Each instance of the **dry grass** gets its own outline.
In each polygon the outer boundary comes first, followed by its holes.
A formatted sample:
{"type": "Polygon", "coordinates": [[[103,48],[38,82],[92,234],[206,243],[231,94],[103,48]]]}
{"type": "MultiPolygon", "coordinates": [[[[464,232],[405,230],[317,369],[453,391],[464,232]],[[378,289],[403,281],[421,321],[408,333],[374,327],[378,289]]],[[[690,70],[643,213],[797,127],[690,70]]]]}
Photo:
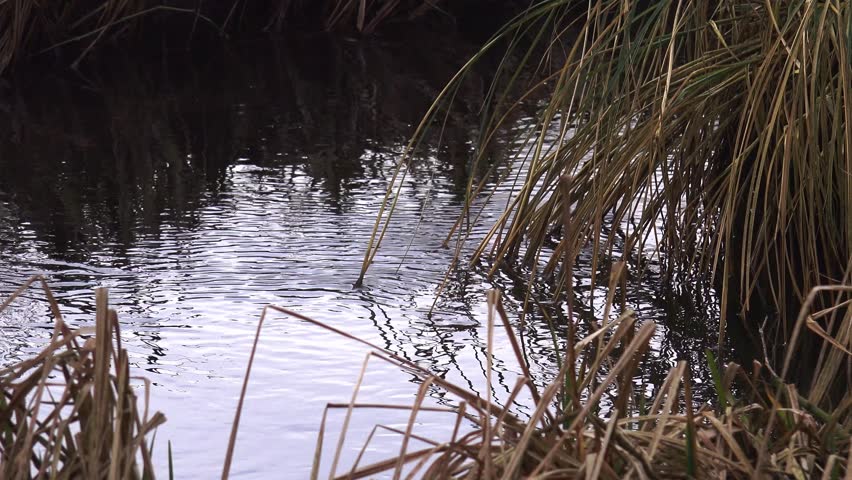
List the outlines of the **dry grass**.
{"type": "MultiPolygon", "coordinates": [[[[343,426],[331,456],[330,478],[353,479],[382,475],[398,478],[589,478],[805,478],[842,479],[852,472],[849,463],[852,396],[847,388],[852,344],[852,287],[827,287],[813,291],[807,307],[820,295],[829,294],[837,301],[835,309],[813,313],[805,308],[796,323],[797,337],[816,324],[837,321],[848,334],[841,338],[822,338],[825,356],[814,376],[814,387],[806,398],[768,367],[756,362],[749,370],[733,363],[720,370],[708,352],[717,397],[713,406],[692,401],[690,367],[683,361],[677,363],[652,399],[632,390],[632,380],[656,327],[652,322],[639,325],[633,312],[627,312],[581,340],[573,339],[574,326],[569,324],[566,333],[573,348],[559,354],[561,365],[558,375],[542,391],[534,385],[515,337],[515,333],[496,291],[489,292],[486,392],[490,392],[494,332],[503,325],[524,375],[518,379],[505,405],[510,405],[520,396],[528,396],[535,407],[529,418],[519,417],[511,410],[437,376],[405,358],[301,314],[275,306],[267,307],[261,316],[230,441],[223,479],[228,477],[243,401],[266,314],[273,311],[320,327],[370,347],[349,403],[328,404],[320,427],[312,477],[316,479],[327,453],[323,450],[329,409],[345,410],[343,426]],[[378,425],[374,429],[398,434],[401,446],[398,455],[370,465],[359,465],[373,435],[366,442],[352,468],[339,465],[351,416],[377,409],[410,411],[406,428],[378,425]],[[359,403],[358,396],[370,360],[383,360],[422,380],[413,405],[359,403]],[[431,439],[414,433],[419,414],[426,411],[447,413],[447,425],[453,427],[451,438],[431,439]],[[427,392],[437,388],[455,399],[456,408],[426,407],[427,392]],[[615,391],[608,419],[597,414],[605,396],[615,391]],[[825,392],[839,376],[845,385],[839,397],[831,398],[825,392]],[[414,441],[427,444],[427,448],[409,449],[414,441]]],[[[788,350],[788,360],[797,352],[795,340],[788,350]]]]}
{"type": "MultiPolygon", "coordinates": [[[[778,319],[793,319],[812,287],[825,284],[849,285],[852,274],[852,8],[848,1],[684,1],[594,0],[586,3],[543,0],[510,23],[450,82],[421,128],[440,120],[437,108],[453,99],[456,83],[486,51],[507,45],[511,55],[527,61],[500,70],[483,111],[483,131],[473,163],[481,163],[495,131],[505,125],[508,112],[516,109],[531,92],[545,91],[550,97],[514,162],[524,165],[502,181],[515,195],[475,251],[471,262],[483,260],[494,267],[523,265],[530,273],[530,284],[541,278],[554,278],[556,302],[571,295],[573,261],[581,251],[590,253],[592,277],[612,260],[628,261],[640,274],[649,257],[658,257],[671,278],[683,281],[714,275],[722,295],[723,311],[749,312],[763,309],[779,313],[778,319]],[[512,87],[521,72],[539,71],[542,81],[518,96],[512,87]],[[564,212],[571,206],[570,228],[564,228],[564,212]],[[570,177],[568,188],[560,188],[561,180],[570,177]],[[555,250],[547,245],[557,237],[555,250]]],[[[386,233],[399,183],[391,187],[363,263],[366,271],[386,233]]],[[[469,206],[461,215],[454,236],[464,242],[480,213],[469,206]]],[[[470,182],[466,198],[482,198],[492,185],[470,182]]],[[[790,337],[792,324],[779,320],[777,345],[790,337]]],[[[724,343],[727,319],[723,317],[719,338],[724,343]]],[[[404,177],[406,159],[402,160],[400,177],[404,177]]]]}
{"type": "MultiPolygon", "coordinates": [[[[846,478],[849,473],[852,394],[847,387],[852,369],[852,287],[823,287],[812,291],[796,323],[781,374],[757,362],[748,369],[732,363],[720,369],[711,353],[707,357],[717,398],[710,405],[693,402],[689,365],[678,361],[652,397],[633,389],[633,381],[656,327],[653,323],[640,324],[631,311],[600,325],[587,338],[575,339],[576,326],[570,321],[564,328],[571,348],[556,353],[560,372],[543,388],[536,387],[516,339],[514,328],[496,290],[488,293],[486,391],[491,391],[495,334],[502,327],[523,373],[503,406],[433,374],[412,361],[301,314],[275,306],[263,309],[236,413],[222,478],[228,477],[253,361],[267,313],[277,312],[320,327],[370,347],[349,403],[328,404],[319,430],[312,478],[317,478],[322,464],[331,460],[331,478],[368,478],[383,474],[398,478],[701,478],[846,478]],[[409,411],[409,421],[403,429],[379,424],[375,429],[399,434],[400,450],[394,457],[368,465],[340,465],[351,416],[378,409],[409,411]],[[413,405],[360,403],[359,394],[370,360],[385,361],[421,379],[413,405]],[[824,345],[809,393],[805,396],[782,380],[806,335],[824,345]],[[415,425],[421,412],[443,412],[454,432],[449,438],[433,439],[416,434],[415,425]],[[330,409],[345,410],[345,419],[333,452],[325,452],[326,420],[330,409]],[[453,407],[427,407],[427,398],[435,388],[446,393],[453,407]],[[533,412],[525,417],[504,406],[528,397],[533,412]],[[812,310],[813,303],[824,294],[835,304],[831,309],[812,310]],[[831,337],[824,332],[833,323],[846,335],[831,337]],[[602,419],[598,413],[605,404],[609,415],[602,419]],[[416,442],[428,445],[424,448],[409,448],[416,442]]],[[[55,299],[42,278],[34,277],[0,307],[1,312],[34,281],[41,282],[57,325],[50,343],[38,356],[0,371],[0,477],[9,479],[50,478],[154,478],[146,437],[166,418],[138,408],[125,351],[120,346],[116,313],[108,308],[106,290],[97,290],[97,321],[93,331],[70,331],[64,324],[55,299]],[[95,334],[82,344],[84,334],[95,334]]]]}
{"type": "Polygon", "coordinates": [[[57,303],[43,278],[33,277],[0,306],[1,313],[34,282],[40,282],[56,323],[50,342],[36,357],[0,370],[0,478],[11,480],[39,478],[62,479],[120,479],[153,478],[154,472],[146,437],[165,421],[163,414],[156,412],[149,416],[147,401],[150,386],[146,380],[130,376],[127,352],[121,348],[117,313],[109,308],[106,289],[96,291],[97,312],[95,329],[72,330],[64,323],[57,303]],[[134,383],[144,382],[145,401],[140,409],[134,383]]]}

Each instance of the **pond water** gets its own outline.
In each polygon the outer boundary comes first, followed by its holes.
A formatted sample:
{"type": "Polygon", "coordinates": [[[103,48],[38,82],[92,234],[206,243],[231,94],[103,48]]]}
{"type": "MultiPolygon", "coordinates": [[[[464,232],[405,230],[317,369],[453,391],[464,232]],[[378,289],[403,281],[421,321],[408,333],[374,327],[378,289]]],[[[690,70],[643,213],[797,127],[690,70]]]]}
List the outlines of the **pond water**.
{"type": "MultiPolygon", "coordinates": [[[[485,292],[494,285],[512,291],[513,281],[502,277],[488,281],[481,271],[454,272],[432,315],[428,313],[454,252],[441,246],[461,210],[469,169],[470,153],[477,136],[476,108],[490,80],[487,64],[466,82],[441,137],[433,136],[404,181],[391,230],[361,288],[353,288],[379,206],[408,139],[429,104],[471,50],[454,40],[360,42],[322,37],[296,37],[229,47],[190,59],[176,53],[167,61],[146,65],[113,58],[108,70],[12,83],[0,100],[3,136],[0,140],[0,293],[4,298],[33,273],[45,274],[60,301],[67,320],[76,327],[93,323],[94,287],[109,287],[111,305],[117,309],[134,368],[153,382],[151,401],[169,420],[156,434],[155,455],[164,476],[166,439],[172,443],[177,479],[218,477],[260,311],[267,303],[289,308],[366,339],[421,364],[452,381],[499,400],[505,398],[520,370],[504,337],[496,336],[494,389],[485,392],[485,292]]],[[[309,472],[325,404],[349,401],[366,349],[310,324],[276,314],[264,329],[251,379],[232,470],[233,478],[305,478],[309,472]]],[[[660,323],[651,352],[635,382],[650,396],[676,358],[690,359],[700,371],[704,347],[714,344],[717,313],[712,297],[696,305],[694,297],[651,276],[628,300],[641,319],[660,323]]],[[[0,363],[8,364],[35,353],[50,335],[52,323],[40,292],[33,290],[0,316],[0,363]]],[[[365,378],[360,401],[411,404],[419,387],[412,377],[373,360],[365,378]]],[[[532,315],[524,327],[524,342],[533,374],[542,382],[554,371],[553,345],[546,324],[532,315]]],[[[405,426],[406,412],[362,411],[352,418],[342,465],[351,462],[375,423],[405,426]]],[[[378,460],[400,446],[397,436],[379,433],[363,463],[378,460]]],[[[415,433],[441,438],[452,428],[437,414],[422,417],[415,433]]],[[[473,237],[494,222],[502,202],[487,207],[473,237]]],[[[591,291],[587,271],[578,268],[576,287],[581,296],[591,291]]],[[[344,412],[331,412],[327,430],[339,431],[344,412]]],[[[453,406],[452,399],[432,390],[429,402],[453,406]]],[[[518,115],[513,128],[522,132],[531,121],[518,115]]],[[[330,434],[325,451],[333,451],[337,438],[330,434]]],[[[506,132],[505,149],[512,150],[512,130],[506,132]]],[[[509,293],[510,311],[518,305],[509,293]]]]}

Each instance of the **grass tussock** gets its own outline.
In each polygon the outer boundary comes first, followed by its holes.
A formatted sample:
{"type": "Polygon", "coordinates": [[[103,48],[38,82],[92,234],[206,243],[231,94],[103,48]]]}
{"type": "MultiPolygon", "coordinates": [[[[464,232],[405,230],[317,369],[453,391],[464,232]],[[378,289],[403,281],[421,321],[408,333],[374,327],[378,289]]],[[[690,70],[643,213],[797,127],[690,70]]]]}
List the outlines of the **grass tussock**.
{"type": "Polygon", "coordinates": [[[707,352],[715,394],[712,404],[695,403],[689,365],[678,361],[652,397],[633,389],[633,379],[656,328],[655,323],[640,324],[632,311],[600,325],[594,333],[584,339],[575,339],[573,324],[565,327],[570,349],[555,353],[560,371],[543,389],[535,386],[497,291],[488,293],[487,392],[491,390],[495,330],[504,328],[523,375],[502,405],[435,375],[407,359],[299,313],[274,306],[267,307],[261,316],[231,437],[223,478],[228,477],[242,406],[262,326],[269,312],[277,312],[313,324],[370,347],[349,403],[327,404],[320,428],[311,479],[318,479],[321,465],[330,466],[330,478],[348,479],[371,478],[379,474],[394,478],[588,478],[592,479],[655,478],[848,478],[849,472],[852,395],[846,387],[837,398],[826,394],[836,377],[849,378],[851,337],[823,337],[817,325],[838,322],[846,332],[852,331],[852,288],[826,287],[814,291],[799,318],[783,371],[778,373],[757,361],[747,369],[737,364],[717,365],[712,353],[707,352]],[[390,363],[422,380],[414,402],[409,405],[360,403],[358,398],[368,364],[374,359],[390,363]],[[375,409],[410,411],[407,426],[376,425],[351,467],[340,464],[351,416],[364,412],[375,418],[375,409]],[[803,335],[814,335],[826,347],[809,396],[804,396],[783,379],[803,335]],[[396,456],[364,466],[361,460],[376,432],[398,434],[400,449],[396,456]],[[415,433],[419,414],[426,412],[444,412],[453,431],[449,439],[431,439],[415,433]],[[325,452],[326,422],[330,410],[341,410],[346,413],[333,452],[325,452]],[[425,402],[433,389],[444,392],[443,398],[454,398],[456,407],[431,407],[425,402]],[[826,293],[837,302],[834,309],[809,312],[810,302],[826,293]],[[520,416],[505,406],[525,397],[530,399],[532,414],[520,416]],[[609,413],[602,418],[600,413],[605,407],[609,413]]]}
{"type": "Polygon", "coordinates": [[[106,289],[96,290],[96,326],[92,329],[72,330],[64,323],[57,303],[43,278],[33,277],[0,306],[1,313],[34,282],[41,283],[56,323],[50,342],[37,356],[0,370],[0,478],[11,480],[40,478],[61,479],[131,479],[154,478],[151,449],[145,438],[166,420],[160,412],[149,415],[147,401],[150,386],[146,380],[130,376],[127,352],[121,346],[116,312],[109,308],[106,289]],[[139,405],[135,384],[145,384],[145,401],[139,405]]]}
{"type": "MultiPolygon", "coordinates": [[[[572,294],[571,264],[582,251],[590,254],[592,276],[611,260],[623,260],[642,265],[648,256],[656,256],[671,277],[716,277],[726,311],[744,313],[764,309],[792,320],[811,289],[822,284],[849,284],[852,261],[852,6],[849,2],[836,0],[822,2],[749,0],[687,1],[596,0],[589,2],[540,1],[508,25],[447,86],[411,143],[412,150],[432,120],[440,123],[439,109],[454,98],[457,81],[489,50],[507,47],[509,54],[524,61],[499,70],[483,111],[483,129],[473,163],[483,162],[495,132],[507,124],[507,115],[538,90],[549,95],[514,162],[522,165],[493,188],[511,188],[515,195],[474,252],[472,262],[484,259],[496,268],[523,264],[533,279],[554,279],[556,300],[572,294]],[[523,72],[539,71],[542,81],[512,94],[523,72]],[[562,217],[571,208],[569,223],[562,217]]],[[[365,258],[366,271],[387,230],[397,192],[391,188],[365,258]]],[[[467,206],[449,239],[466,240],[481,211],[467,206]]],[[[470,181],[467,199],[488,196],[489,183],[470,181]]],[[[790,337],[792,323],[779,322],[779,344],[790,337]]],[[[725,342],[726,322],[722,320],[719,343],[725,342]]]]}

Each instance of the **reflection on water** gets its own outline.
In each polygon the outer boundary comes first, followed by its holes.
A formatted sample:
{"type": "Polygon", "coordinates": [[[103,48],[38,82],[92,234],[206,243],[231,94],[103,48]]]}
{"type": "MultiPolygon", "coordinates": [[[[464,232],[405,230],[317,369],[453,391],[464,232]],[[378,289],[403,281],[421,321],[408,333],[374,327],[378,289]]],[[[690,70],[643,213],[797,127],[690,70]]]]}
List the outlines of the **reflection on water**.
{"type": "MultiPolygon", "coordinates": [[[[352,288],[379,204],[409,135],[443,84],[458,67],[460,45],[438,41],[365,44],[317,37],[286,39],[227,49],[203,59],[175,58],[153,68],[126,63],[79,78],[16,85],[0,103],[11,114],[2,116],[0,149],[0,292],[4,297],[32,273],[46,273],[72,325],[93,322],[93,287],[108,286],[134,363],[155,382],[151,401],[170,418],[158,434],[160,459],[165,457],[165,439],[172,440],[179,478],[210,478],[218,473],[258,315],[271,302],[301,312],[382,345],[484,395],[484,291],[496,285],[510,292],[517,287],[510,278],[487,279],[478,271],[456,273],[434,316],[426,315],[453,252],[440,247],[461,206],[471,146],[477,137],[475,109],[489,78],[486,73],[469,78],[458,98],[465,98],[440,137],[431,138],[423,156],[415,160],[402,189],[394,226],[362,288],[352,288]]],[[[315,328],[286,318],[274,318],[266,328],[257,356],[236,453],[235,473],[241,478],[304,477],[309,470],[323,405],[347,400],[363,359],[364,349],[315,328]]],[[[651,357],[636,380],[650,394],[676,357],[699,361],[714,332],[712,301],[696,306],[653,280],[628,303],[644,318],[663,323],[651,357]]],[[[34,292],[0,317],[0,362],[7,363],[35,351],[52,326],[38,294],[34,292]]],[[[361,401],[412,403],[417,388],[410,377],[377,363],[368,371],[361,401]]],[[[533,317],[524,328],[524,344],[533,372],[543,379],[554,371],[553,343],[545,323],[533,317]]],[[[506,342],[497,342],[495,399],[505,398],[520,371],[506,342]]],[[[349,436],[353,454],[376,420],[370,413],[355,417],[349,436]]],[[[378,457],[398,445],[386,437],[367,453],[378,457]]],[[[383,424],[405,424],[407,416],[381,413],[383,424]]],[[[418,426],[428,433],[442,432],[440,417],[418,426]]],[[[589,294],[589,280],[578,273],[576,292],[589,294]]],[[[485,210],[481,230],[497,217],[496,206],[485,210]]],[[[338,427],[342,414],[330,418],[330,431],[338,427]]],[[[447,403],[436,390],[433,402],[447,403]]],[[[595,306],[582,315],[601,314],[595,306]]]]}

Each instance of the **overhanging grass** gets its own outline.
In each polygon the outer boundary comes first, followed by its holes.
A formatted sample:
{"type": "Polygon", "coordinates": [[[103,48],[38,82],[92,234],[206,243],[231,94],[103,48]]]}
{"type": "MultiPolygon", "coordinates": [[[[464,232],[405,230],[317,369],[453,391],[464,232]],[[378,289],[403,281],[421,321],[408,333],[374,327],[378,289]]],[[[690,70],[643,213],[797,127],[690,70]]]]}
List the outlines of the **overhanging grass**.
{"type": "MultiPolygon", "coordinates": [[[[471,62],[498,45],[509,45],[510,54],[526,60],[519,66],[499,70],[483,112],[483,131],[473,163],[481,162],[492,135],[526,95],[512,95],[520,71],[540,71],[543,81],[528,88],[551,92],[517,162],[525,165],[517,176],[504,179],[516,194],[474,252],[471,262],[485,260],[495,267],[524,263],[537,275],[556,278],[555,301],[571,296],[572,266],[580,251],[591,251],[592,283],[599,266],[620,259],[642,267],[649,254],[660,258],[671,279],[715,275],[725,311],[747,313],[762,308],[777,312],[779,344],[792,335],[790,320],[813,287],[825,284],[849,284],[852,265],[852,13],[849,1],[667,0],[656,2],[605,0],[586,2],[542,0],[511,22],[471,62]],[[544,248],[554,232],[562,238],[554,250],[544,248]],[[570,178],[566,189],[559,187],[564,178],[570,178]],[[533,40],[516,42],[520,35],[533,40]]],[[[364,259],[363,273],[373,260],[392,214],[396,186],[392,185],[364,259]]],[[[436,102],[419,135],[437,114],[437,107],[452,98],[456,83],[471,65],[464,68],[436,102]]],[[[470,233],[463,228],[478,216],[468,206],[460,217],[455,237],[464,242],[470,233]]],[[[489,186],[469,183],[468,199],[476,198],[489,186]]],[[[727,320],[722,318],[718,343],[724,344],[727,320]]]]}

